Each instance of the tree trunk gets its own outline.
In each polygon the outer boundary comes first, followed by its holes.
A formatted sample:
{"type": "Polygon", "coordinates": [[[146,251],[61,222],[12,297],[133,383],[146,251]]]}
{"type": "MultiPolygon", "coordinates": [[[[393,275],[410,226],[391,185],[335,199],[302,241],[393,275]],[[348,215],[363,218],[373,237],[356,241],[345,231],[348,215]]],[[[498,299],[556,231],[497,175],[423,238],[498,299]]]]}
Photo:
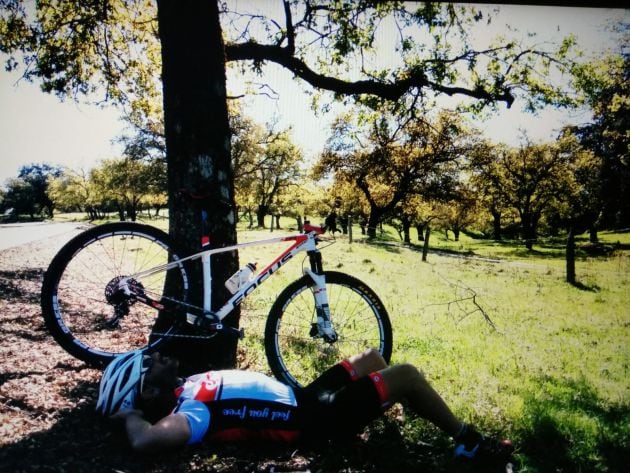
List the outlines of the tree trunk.
{"type": "Polygon", "coordinates": [[[459,228],[454,228],[456,229],[452,229],[454,236],[454,240],[455,242],[459,242],[460,230],[459,228]]]}
{"type": "Polygon", "coordinates": [[[409,218],[407,216],[403,216],[402,221],[403,232],[404,236],[403,241],[404,239],[404,243],[409,244],[411,243],[410,234],[411,223],[409,218]]]}
{"type": "Polygon", "coordinates": [[[418,241],[424,241],[424,237],[423,232],[424,234],[424,229],[425,225],[423,224],[416,224],[416,229],[418,237],[418,241]]]}
{"type": "MultiPolygon", "coordinates": [[[[259,205],[256,212],[257,220],[257,224],[258,228],[265,228],[265,226],[264,219],[268,212],[268,208],[267,207],[263,205],[259,205]]],[[[272,227],[273,225],[273,220],[272,222],[272,227]]]]}
{"type": "Polygon", "coordinates": [[[120,222],[121,221],[125,221],[125,214],[124,207],[119,203],[116,204],[119,217],[120,222]]]}
{"type": "Polygon", "coordinates": [[[137,210],[136,206],[132,203],[128,203],[126,211],[128,217],[130,221],[135,222],[137,219],[137,210]]]}
{"type": "Polygon", "coordinates": [[[493,236],[494,240],[499,241],[502,237],[501,232],[502,234],[501,223],[501,213],[495,210],[491,210],[491,213],[493,217],[493,236]]]}
{"type": "Polygon", "coordinates": [[[380,211],[376,208],[372,208],[368,219],[367,232],[368,239],[372,239],[376,238],[376,231],[379,224],[382,216],[380,211]]]}
{"type": "MultiPolygon", "coordinates": [[[[191,201],[189,193],[200,194],[211,218],[207,225],[215,248],[236,243],[236,222],[233,180],[230,157],[230,134],[226,98],[225,56],[217,2],[190,0],[158,0],[158,22],[162,51],[162,71],[169,205],[169,224],[171,236],[188,252],[199,251],[199,239],[202,234],[199,204],[191,201]]],[[[168,345],[170,353],[180,359],[181,370],[184,375],[213,368],[231,367],[235,365],[237,340],[230,336],[219,335],[211,340],[176,339],[168,345]]],[[[212,258],[212,297],[214,309],[223,304],[228,294],[223,283],[238,269],[238,256],[234,251],[217,255],[212,258]]],[[[190,302],[195,305],[202,305],[201,270],[197,263],[192,270],[190,302]]],[[[238,309],[223,321],[225,325],[238,326],[238,309]]]]}
{"type": "Polygon", "coordinates": [[[349,243],[352,244],[353,242],[353,233],[352,229],[353,221],[352,215],[348,215],[348,235],[349,243]]]}
{"type": "Polygon", "coordinates": [[[572,226],[569,231],[567,239],[566,252],[566,278],[567,282],[573,285],[577,284],[576,283],[575,264],[575,246],[574,229],[572,226]]]}
{"type": "Polygon", "coordinates": [[[249,208],[248,210],[249,227],[250,229],[254,227],[253,212],[249,208]]]}
{"type": "Polygon", "coordinates": [[[303,221],[301,215],[298,215],[296,218],[296,222],[298,231],[301,232],[303,231],[303,221]]]}
{"type": "Polygon", "coordinates": [[[427,223],[426,228],[424,242],[422,254],[422,261],[425,262],[427,261],[427,257],[429,245],[430,233],[430,227],[427,223]]]}
{"type": "Polygon", "coordinates": [[[523,238],[525,243],[526,248],[530,251],[533,249],[533,244],[535,240],[535,234],[536,236],[535,227],[533,221],[533,219],[527,216],[523,216],[521,220],[523,238]]]}
{"type": "Polygon", "coordinates": [[[590,243],[597,243],[599,242],[598,237],[598,233],[597,229],[595,225],[590,225],[589,228],[589,239],[590,243]]]}

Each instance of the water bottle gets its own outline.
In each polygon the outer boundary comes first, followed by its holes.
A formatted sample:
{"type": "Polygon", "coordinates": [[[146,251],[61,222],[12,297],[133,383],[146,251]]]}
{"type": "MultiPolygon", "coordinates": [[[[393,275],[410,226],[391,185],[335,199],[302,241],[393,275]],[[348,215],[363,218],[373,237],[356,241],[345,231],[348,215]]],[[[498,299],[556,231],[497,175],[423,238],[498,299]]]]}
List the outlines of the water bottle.
{"type": "Polygon", "coordinates": [[[239,288],[253,277],[256,267],[256,262],[249,262],[247,265],[240,269],[229,278],[225,283],[226,288],[233,294],[237,292],[239,288]]]}

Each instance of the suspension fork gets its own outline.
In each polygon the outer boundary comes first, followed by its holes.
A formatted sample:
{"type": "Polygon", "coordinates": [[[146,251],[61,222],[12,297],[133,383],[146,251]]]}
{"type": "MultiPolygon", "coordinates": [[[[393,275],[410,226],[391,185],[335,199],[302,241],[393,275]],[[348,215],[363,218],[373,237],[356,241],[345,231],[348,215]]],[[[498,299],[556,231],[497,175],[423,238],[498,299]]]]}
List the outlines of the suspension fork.
{"type": "Polygon", "coordinates": [[[315,299],[317,322],[312,324],[310,336],[323,338],[326,342],[331,343],[337,341],[338,336],[332,325],[326,285],[326,281],[323,269],[322,258],[321,253],[317,250],[312,250],[307,252],[309,258],[310,268],[305,271],[313,280],[315,284],[312,289],[313,294],[315,299]]]}

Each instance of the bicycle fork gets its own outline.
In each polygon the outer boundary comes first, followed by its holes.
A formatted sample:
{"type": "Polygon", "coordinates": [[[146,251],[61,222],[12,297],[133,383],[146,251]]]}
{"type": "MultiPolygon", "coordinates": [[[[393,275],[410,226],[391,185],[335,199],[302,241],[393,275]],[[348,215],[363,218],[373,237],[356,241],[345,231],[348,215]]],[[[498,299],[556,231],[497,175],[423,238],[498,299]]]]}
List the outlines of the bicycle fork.
{"type": "Polygon", "coordinates": [[[338,336],[332,325],[325,277],[323,270],[322,257],[319,251],[308,251],[310,267],[304,271],[315,283],[312,289],[315,301],[316,313],[317,321],[312,324],[310,335],[315,338],[321,338],[325,341],[332,344],[337,341],[338,336]]]}

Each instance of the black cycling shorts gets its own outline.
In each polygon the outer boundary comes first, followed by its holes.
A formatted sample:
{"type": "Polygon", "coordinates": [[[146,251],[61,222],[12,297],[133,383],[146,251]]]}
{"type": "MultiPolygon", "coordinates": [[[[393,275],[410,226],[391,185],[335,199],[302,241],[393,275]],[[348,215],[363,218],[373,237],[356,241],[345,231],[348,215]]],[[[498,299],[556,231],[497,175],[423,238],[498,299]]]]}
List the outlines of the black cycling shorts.
{"type": "Polygon", "coordinates": [[[313,382],[304,388],[295,390],[303,427],[303,438],[307,441],[348,438],[362,431],[365,426],[380,416],[389,405],[386,389],[380,374],[375,373],[357,379],[350,364],[346,361],[329,369],[313,382]]]}

